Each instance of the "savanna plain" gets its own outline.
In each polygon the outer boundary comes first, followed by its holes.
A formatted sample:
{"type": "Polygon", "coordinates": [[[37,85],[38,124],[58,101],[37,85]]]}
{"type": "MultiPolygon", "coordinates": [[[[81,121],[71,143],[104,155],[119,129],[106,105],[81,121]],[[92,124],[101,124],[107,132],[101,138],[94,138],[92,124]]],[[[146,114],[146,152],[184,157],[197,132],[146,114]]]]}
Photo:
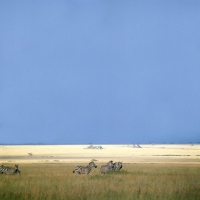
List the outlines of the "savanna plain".
{"type": "Polygon", "coordinates": [[[84,200],[125,199],[129,200],[136,199],[169,199],[173,200],[180,199],[192,199],[190,200],[200,199],[200,145],[191,145],[141,145],[136,147],[135,145],[101,145],[103,149],[96,149],[90,146],[84,145],[38,145],[0,146],[0,164],[13,167],[15,164],[19,164],[19,169],[22,175],[10,175],[0,174],[0,199],[4,200],[11,199],[15,200],[36,199],[46,200],[51,199],[63,200],[67,199],[71,200],[86,199],[84,200]],[[105,174],[100,174],[99,167],[111,160],[114,162],[123,161],[123,168],[119,171],[111,171],[105,174]],[[80,175],[72,172],[77,165],[87,166],[90,161],[94,161],[97,167],[92,169],[89,175],[84,174],[80,175]]]}

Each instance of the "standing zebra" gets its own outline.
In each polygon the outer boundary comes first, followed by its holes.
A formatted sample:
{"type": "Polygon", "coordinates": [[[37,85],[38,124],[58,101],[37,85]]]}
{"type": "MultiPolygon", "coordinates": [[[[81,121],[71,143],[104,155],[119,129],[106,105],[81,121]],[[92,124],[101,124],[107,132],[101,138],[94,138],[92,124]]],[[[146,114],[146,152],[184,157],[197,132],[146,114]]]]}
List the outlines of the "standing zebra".
{"type": "Polygon", "coordinates": [[[122,167],[122,162],[115,162],[113,165],[113,170],[117,170],[117,171],[121,169],[122,167]]]}
{"type": "Polygon", "coordinates": [[[100,173],[105,173],[113,169],[113,161],[109,161],[107,164],[107,165],[100,166],[100,173]]]}
{"type": "Polygon", "coordinates": [[[75,168],[73,172],[73,173],[77,172],[75,173],[82,174],[89,174],[91,170],[93,167],[97,168],[97,167],[94,162],[90,162],[87,167],[78,166],[76,167],[75,168]]]}
{"type": "Polygon", "coordinates": [[[18,168],[18,164],[17,166],[16,164],[14,168],[2,165],[0,167],[0,173],[3,174],[3,173],[7,175],[15,174],[19,174],[20,176],[20,172],[18,168]]]}

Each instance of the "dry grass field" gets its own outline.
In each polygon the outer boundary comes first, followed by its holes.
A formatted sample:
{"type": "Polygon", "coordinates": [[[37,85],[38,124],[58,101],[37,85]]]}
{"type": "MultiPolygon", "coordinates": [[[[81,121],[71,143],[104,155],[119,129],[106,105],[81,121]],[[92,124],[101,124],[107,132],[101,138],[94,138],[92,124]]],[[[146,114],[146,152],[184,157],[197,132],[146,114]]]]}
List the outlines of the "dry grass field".
{"type": "Polygon", "coordinates": [[[63,145],[53,146],[49,145],[27,146],[0,146],[0,163],[10,167],[19,164],[19,169],[21,172],[21,176],[15,175],[0,175],[0,199],[5,200],[19,200],[69,200],[118,200],[125,199],[129,200],[148,199],[177,200],[175,199],[189,200],[200,200],[200,164],[199,160],[200,154],[200,145],[140,145],[142,148],[135,148],[131,145],[101,145],[104,149],[87,149],[87,145],[63,145]],[[123,161],[123,167],[121,171],[104,174],[100,174],[99,166],[111,160],[115,161],[123,161]],[[72,173],[75,166],[79,165],[86,166],[92,159],[98,167],[93,169],[89,175],[84,174],[80,175],[72,173]]]}
{"type": "Polygon", "coordinates": [[[110,159],[114,159],[118,161],[122,161],[125,163],[147,163],[151,162],[160,163],[172,162],[191,163],[200,163],[200,145],[176,145],[169,144],[171,145],[162,144],[164,145],[142,145],[141,143],[140,148],[134,148],[133,145],[101,145],[103,149],[89,149],[87,145],[24,145],[14,146],[0,145],[0,163],[6,162],[15,163],[47,163],[45,162],[54,163],[60,162],[63,163],[88,163],[89,160],[94,159],[99,161],[97,162],[105,162],[110,159]]]}
{"type": "Polygon", "coordinates": [[[196,200],[200,199],[200,167],[196,165],[170,164],[150,164],[146,163],[130,164],[124,164],[122,170],[118,172],[103,174],[103,175],[99,173],[99,165],[95,170],[94,167],[89,175],[84,174],[80,175],[71,173],[76,164],[64,163],[66,164],[48,164],[44,163],[38,164],[23,164],[20,165],[21,175],[0,175],[0,199],[9,200],[80,200],[119,200],[123,199],[130,200],[139,199],[143,200],[148,199],[176,200],[180,199],[185,200],[196,200]]]}

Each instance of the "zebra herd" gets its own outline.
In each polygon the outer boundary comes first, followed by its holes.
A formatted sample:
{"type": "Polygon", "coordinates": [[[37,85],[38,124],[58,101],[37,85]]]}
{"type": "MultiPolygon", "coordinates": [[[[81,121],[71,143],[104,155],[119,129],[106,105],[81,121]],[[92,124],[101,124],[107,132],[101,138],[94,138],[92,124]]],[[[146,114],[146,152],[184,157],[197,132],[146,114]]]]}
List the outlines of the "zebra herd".
{"type": "Polygon", "coordinates": [[[19,165],[15,165],[14,169],[13,167],[10,167],[2,165],[0,167],[0,174],[4,174],[9,175],[14,174],[12,175],[16,174],[20,175],[21,172],[19,171],[18,166],[19,165]]]}
{"type": "MultiPolygon", "coordinates": [[[[100,174],[105,173],[109,171],[119,171],[122,167],[122,162],[117,162],[113,163],[113,161],[109,161],[106,165],[100,166],[100,173],[102,173],[100,174]]],[[[82,174],[89,174],[91,170],[93,167],[96,168],[97,168],[97,167],[94,162],[90,162],[87,167],[78,166],[74,168],[76,169],[73,170],[73,173],[82,174]]]]}
{"type": "MultiPolygon", "coordinates": [[[[109,161],[106,165],[100,166],[100,174],[105,173],[109,171],[114,171],[112,170],[119,171],[122,167],[122,162],[117,162],[113,163],[113,161],[109,161]]],[[[96,168],[98,168],[97,167],[93,161],[89,163],[87,167],[80,166],[76,166],[74,170],[73,169],[73,173],[82,174],[89,174],[93,167],[96,168]]],[[[15,168],[2,165],[0,167],[0,174],[12,175],[16,174],[20,175],[21,173],[18,168],[18,165],[15,165],[15,168]]]]}

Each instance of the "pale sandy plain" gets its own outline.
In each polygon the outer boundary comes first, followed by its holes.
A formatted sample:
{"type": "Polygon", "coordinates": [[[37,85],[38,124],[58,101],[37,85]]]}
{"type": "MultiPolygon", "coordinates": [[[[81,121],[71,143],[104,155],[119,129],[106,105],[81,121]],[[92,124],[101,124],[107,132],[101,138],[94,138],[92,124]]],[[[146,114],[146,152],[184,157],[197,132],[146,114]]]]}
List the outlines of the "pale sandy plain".
{"type": "Polygon", "coordinates": [[[96,146],[102,146],[103,149],[89,149],[87,145],[0,145],[0,164],[7,163],[87,163],[93,160],[98,163],[102,163],[107,162],[110,160],[117,161],[121,161],[124,163],[172,163],[195,164],[200,164],[200,145],[198,144],[190,145],[192,144],[153,144],[155,145],[149,144],[140,144],[140,148],[136,148],[132,145],[120,144],[122,145],[93,145],[96,146]]]}

